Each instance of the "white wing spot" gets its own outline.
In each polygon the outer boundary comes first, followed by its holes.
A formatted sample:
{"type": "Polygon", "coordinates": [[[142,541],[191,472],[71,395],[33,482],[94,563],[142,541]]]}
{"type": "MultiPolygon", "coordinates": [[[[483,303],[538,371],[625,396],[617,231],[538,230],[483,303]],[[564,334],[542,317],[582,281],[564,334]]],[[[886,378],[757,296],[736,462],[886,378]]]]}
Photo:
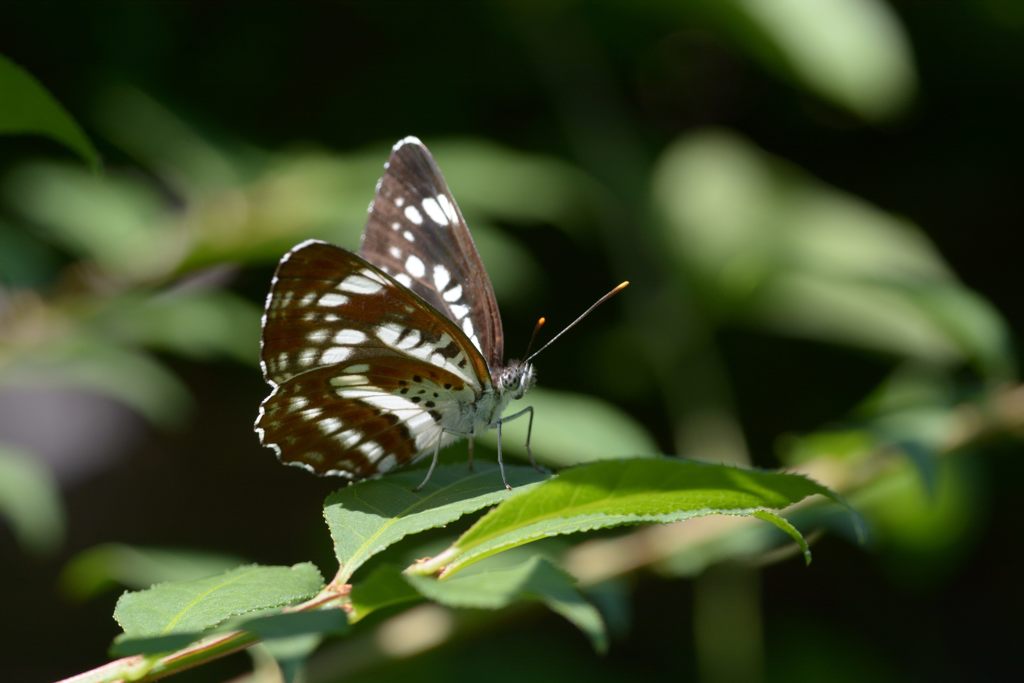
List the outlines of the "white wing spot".
{"type": "Polygon", "coordinates": [[[323,320],[326,322],[336,322],[340,320],[339,316],[332,313],[328,313],[323,316],[323,320]]]}
{"type": "Polygon", "coordinates": [[[405,217],[414,224],[419,225],[423,224],[423,218],[418,209],[414,206],[410,205],[405,208],[404,213],[405,217]]]}
{"type": "Polygon", "coordinates": [[[406,229],[403,233],[403,237],[408,241],[411,242],[415,242],[415,238],[414,234],[410,231],[406,229]]]}
{"type": "Polygon", "coordinates": [[[368,385],[369,381],[365,375],[353,374],[346,374],[335,376],[330,379],[330,384],[339,389],[335,392],[341,397],[345,397],[346,393],[343,387],[364,386],[368,385]]]}
{"type": "Polygon", "coordinates": [[[343,295],[335,293],[328,293],[321,296],[318,302],[320,306],[331,307],[337,307],[345,305],[349,302],[349,298],[343,295]]]}
{"type": "Polygon", "coordinates": [[[331,347],[324,351],[321,357],[321,362],[326,365],[338,363],[347,359],[352,353],[352,349],[345,347],[331,347]]]}
{"type": "Polygon", "coordinates": [[[407,287],[411,287],[412,281],[409,275],[402,273],[395,275],[395,280],[407,287]]]}
{"type": "Polygon", "coordinates": [[[410,255],[405,263],[405,268],[413,277],[420,278],[424,276],[425,272],[425,266],[422,260],[420,260],[416,255],[410,255]]]}
{"type": "Polygon", "coordinates": [[[396,231],[397,231],[401,228],[401,224],[398,222],[394,222],[391,224],[391,228],[396,231]]]}
{"type": "Polygon", "coordinates": [[[370,368],[369,364],[362,363],[360,364],[356,364],[349,366],[343,370],[344,373],[361,374],[367,372],[370,368]]]}
{"type": "Polygon", "coordinates": [[[367,335],[360,330],[350,329],[345,329],[340,331],[334,336],[334,344],[359,344],[365,342],[367,339],[367,335]]]}
{"type": "Polygon", "coordinates": [[[320,421],[318,425],[319,429],[324,433],[328,435],[332,434],[338,431],[343,427],[342,423],[339,419],[332,417],[320,421]]]}
{"type": "Polygon", "coordinates": [[[451,279],[449,271],[442,265],[439,264],[434,266],[433,271],[433,278],[435,287],[439,293],[445,290],[451,279]]]}
{"type": "Polygon", "coordinates": [[[394,323],[385,323],[377,328],[376,333],[378,338],[387,345],[393,347],[398,339],[404,331],[404,328],[394,323]]]}
{"type": "Polygon", "coordinates": [[[371,463],[376,461],[384,452],[384,448],[377,443],[372,441],[366,441],[358,445],[357,449],[363,453],[371,463]]]}
{"type": "Polygon", "coordinates": [[[474,328],[472,320],[468,316],[462,320],[462,329],[466,336],[471,338],[474,337],[474,328]]]}
{"type": "Polygon", "coordinates": [[[435,198],[444,212],[448,217],[451,224],[456,224],[458,221],[458,214],[453,204],[446,195],[440,194],[435,198]]]}
{"type": "Polygon", "coordinates": [[[418,330],[412,330],[403,338],[397,343],[398,348],[405,350],[411,349],[419,344],[421,336],[418,330]]]}
{"type": "Polygon", "coordinates": [[[301,414],[304,419],[311,421],[316,420],[321,415],[322,411],[320,408],[313,407],[303,411],[301,414]]]}
{"type": "Polygon", "coordinates": [[[444,292],[443,295],[444,300],[450,303],[458,302],[462,297],[462,286],[457,284],[449,290],[444,292]]]}
{"type": "Polygon", "coordinates": [[[336,435],[336,438],[347,448],[352,448],[362,440],[362,433],[353,429],[348,429],[336,435]]]}
{"type": "Polygon", "coordinates": [[[402,252],[399,248],[395,246],[391,246],[388,250],[389,254],[396,259],[401,259],[402,252]]]}
{"type": "Polygon", "coordinates": [[[300,411],[308,405],[308,399],[302,396],[293,396],[289,402],[289,410],[294,411],[300,411]]]}
{"type": "Polygon", "coordinates": [[[420,202],[425,212],[433,222],[439,225],[448,225],[449,220],[435,198],[427,198],[420,202]]]}
{"type": "Polygon", "coordinates": [[[304,307],[310,306],[316,299],[316,293],[310,292],[303,296],[301,300],[300,299],[300,304],[304,307]]]}
{"type": "Polygon", "coordinates": [[[469,313],[469,307],[462,305],[454,304],[450,306],[451,313],[458,319],[462,319],[469,313]]]}
{"type": "Polygon", "coordinates": [[[404,197],[399,196],[394,199],[394,202],[397,207],[401,208],[405,204],[405,200],[404,197]]]}
{"type": "Polygon", "coordinates": [[[317,353],[316,349],[305,349],[299,354],[298,363],[302,366],[307,367],[313,365],[316,359],[317,353]]]}
{"type": "Polygon", "coordinates": [[[368,275],[377,275],[371,271],[364,271],[361,273],[351,274],[338,285],[337,289],[351,293],[358,294],[375,294],[383,288],[383,284],[379,281],[377,277],[369,277],[368,275]]]}
{"type": "Polygon", "coordinates": [[[312,342],[317,344],[322,343],[328,338],[329,334],[329,330],[321,328],[323,329],[318,329],[311,332],[307,335],[307,339],[312,342]]]}

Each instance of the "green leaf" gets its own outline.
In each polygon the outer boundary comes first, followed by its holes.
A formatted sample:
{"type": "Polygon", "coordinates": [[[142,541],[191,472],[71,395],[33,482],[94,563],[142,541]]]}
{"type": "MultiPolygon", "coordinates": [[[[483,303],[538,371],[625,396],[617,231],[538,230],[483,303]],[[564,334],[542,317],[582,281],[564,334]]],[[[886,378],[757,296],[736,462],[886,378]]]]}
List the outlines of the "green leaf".
{"type": "Polygon", "coordinates": [[[38,134],[49,138],[67,147],[79,155],[94,170],[100,167],[99,155],[88,138],[60,103],[29,73],[0,54],[0,107],[0,134],[38,134]]]}
{"type": "MultiPolygon", "coordinates": [[[[538,461],[554,466],[561,467],[585,462],[633,456],[649,457],[659,451],[655,441],[638,422],[611,404],[585,395],[534,388],[526,395],[521,403],[514,404],[507,412],[531,405],[536,409],[530,447],[538,461]]],[[[525,459],[527,454],[525,449],[528,417],[524,416],[502,426],[502,446],[504,451],[525,459]]],[[[489,429],[479,440],[492,446],[497,444],[497,432],[489,429]]]]}
{"type": "Polygon", "coordinates": [[[185,581],[198,579],[228,570],[242,563],[242,559],[235,556],[191,550],[145,547],[111,543],[96,546],[86,550],[73,557],[64,568],[59,579],[60,587],[65,594],[77,600],[87,599],[115,587],[142,588],[169,581],[185,581]]]}
{"type": "Polygon", "coordinates": [[[398,604],[420,600],[421,596],[403,577],[400,567],[386,563],[376,567],[364,578],[354,584],[350,594],[350,621],[354,623],[364,618],[374,611],[398,604]]]}
{"type": "Polygon", "coordinates": [[[250,365],[259,355],[258,348],[260,309],[233,293],[224,291],[193,291],[165,291],[155,295],[122,297],[112,301],[89,323],[122,343],[143,345],[156,350],[163,350],[201,359],[207,359],[222,355],[250,365]]]}
{"type": "Polygon", "coordinates": [[[142,179],[134,176],[96,176],[68,164],[50,163],[35,163],[20,166],[4,180],[4,194],[22,215],[45,230],[49,238],[98,265],[108,272],[135,281],[149,282],[174,271],[186,254],[191,238],[180,219],[154,187],[142,179]]]}
{"type": "MultiPolygon", "coordinates": [[[[811,495],[820,494],[839,502],[839,498],[827,488],[799,475],[745,469],[673,459],[594,462],[567,470],[530,491],[510,499],[483,517],[446,550],[432,559],[412,566],[408,571],[420,574],[440,573],[444,577],[493,554],[547,537],[639,523],[664,523],[717,514],[749,516],[766,511],[782,509],[811,495]]],[[[797,531],[773,520],[769,520],[793,536],[797,531]]]]}
{"type": "Polygon", "coordinates": [[[480,567],[449,580],[439,580],[426,576],[411,574],[405,576],[409,583],[425,596],[449,607],[484,609],[500,609],[520,601],[540,601],[578,627],[590,639],[595,650],[602,653],[607,650],[607,633],[602,617],[596,608],[586,600],[576,587],[572,577],[543,557],[533,556],[510,566],[500,566],[499,562],[496,568],[480,567]]]}
{"type": "Polygon", "coordinates": [[[655,201],[666,221],[666,238],[680,261],[695,273],[705,295],[724,317],[740,318],[781,333],[885,351],[932,364],[948,365],[968,361],[990,378],[1006,379],[1015,373],[1007,326],[993,306],[958,282],[933,245],[917,227],[824,184],[788,164],[761,152],[736,136],[722,131],[704,131],[681,140],[664,153],[655,174],[655,201]]]}
{"type": "Polygon", "coordinates": [[[593,205],[597,189],[594,182],[575,167],[553,158],[514,150],[480,139],[433,140],[424,140],[429,145],[462,209],[471,217],[478,212],[500,220],[530,223],[548,223],[568,228],[572,217],[588,215],[587,209],[593,205]]]}
{"type": "Polygon", "coordinates": [[[120,347],[104,339],[69,333],[66,337],[42,347],[31,349],[17,355],[0,367],[0,385],[83,389],[101,394],[122,402],[157,425],[171,427],[181,424],[191,404],[191,397],[180,379],[151,357],[132,349],[120,347]]]}
{"type": "Polygon", "coordinates": [[[870,121],[884,120],[904,109],[916,89],[916,79],[910,44],[898,17],[886,3],[875,0],[733,0],[730,4],[755,30],[758,39],[767,41],[772,51],[764,50],[752,33],[737,32],[755,55],[805,87],[870,121]]]}
{"type": "Polygon", "coordinates": [[[58,549],[64,538],[65,526],[64,511],[57,483],[49,469],[29,453],[13,446],[0,443],[0,514],[6,519],[19,542],[26,550],[39,555],[51,554],[58,549]]]}
{"type": "Polygon", "coordinates": [[[113,616],[128,637],[157,636],[201,632],[222,624],[230,618],[262,610],[293,604],[312,597],[322,588],[323,580],[315,566],[308,562],[289,567],[252,565],[237,568],[216,576],[190,581],[159,584],[147,590],[122,594],[116,606],[113,616]]]}
{"type": "Polygon", "coordinates": [[[509,482],[517,489],[510,493],[503,487],[496,465],[477,462],[475,471],[469,472],[464,464],[439,466],[426,486],[416,493],[412,490],[423,478],[424,472],[419,469],[400,472],[380,479],[360,482],[334,492],[326,499],[324,513],[334,542],[335,552],[340,568],[334,583],[345,584],[355,571],[370,558],[408,535],[446,525],[464,515],[521,494],[532,488],[529,484],[543,479],[544,475],[531,468],[506,466],[509,482]]]}

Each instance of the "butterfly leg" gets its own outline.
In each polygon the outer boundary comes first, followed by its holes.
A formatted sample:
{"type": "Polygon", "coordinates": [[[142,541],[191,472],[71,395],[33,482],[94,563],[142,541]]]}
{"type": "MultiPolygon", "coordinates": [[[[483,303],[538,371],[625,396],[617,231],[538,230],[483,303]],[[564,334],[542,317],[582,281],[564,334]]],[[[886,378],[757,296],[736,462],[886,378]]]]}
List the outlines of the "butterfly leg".
{"type": "Polygon", "coordinates": [[[549,473],[546,469],[538,465],[532,453],[531,442],[532,426],[534,415],[534,408],[531,406],[528,407],[508,417],[502,419],[503,422],[512,420],[528,413],[529,415],[526,443],[526,448],[530,463],[535,470],[544,473],[549,473]]]}
{"type": "Polygon", "coordinates": [[[443,435],[443,430],[437,440],[437,441],[431,463],[429,467],[426,475],[419,485],[414,488],[412,492],[418,492],[428,483],[437,464],[443,435]]]}
{"type": "Polygon", "coordinates": [[[502,480],[506,489],[511,492],[512,488],[507,481],[504,468],[502,454],[502,424],[503,420],[498,420],[496,424],[497,436],[497,460],[502,480]]]}

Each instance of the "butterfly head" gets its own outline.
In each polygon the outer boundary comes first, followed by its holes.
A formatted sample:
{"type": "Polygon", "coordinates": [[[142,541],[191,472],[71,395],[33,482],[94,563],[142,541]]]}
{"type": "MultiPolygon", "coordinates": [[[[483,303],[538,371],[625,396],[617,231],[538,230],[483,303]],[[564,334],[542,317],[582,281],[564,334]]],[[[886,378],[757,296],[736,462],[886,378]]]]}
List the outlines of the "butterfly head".
{"type": "Polygon", "coordinates": [[[532,364],[524,361],[511,360],[508,364],[498,372],[496,382],[499,393],[510,396],[512,400],[521,399],[536,382],[536,374],[532,364]]]}

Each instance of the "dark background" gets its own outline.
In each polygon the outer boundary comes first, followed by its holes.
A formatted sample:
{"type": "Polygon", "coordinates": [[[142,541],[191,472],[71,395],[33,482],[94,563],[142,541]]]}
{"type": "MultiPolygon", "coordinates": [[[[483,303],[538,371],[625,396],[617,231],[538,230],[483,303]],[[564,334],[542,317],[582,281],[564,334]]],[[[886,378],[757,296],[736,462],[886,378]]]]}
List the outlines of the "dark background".
{"type": "MultiPolygon", "coordinates": [[[[641,282],[625,295],[653,301],[667,292],[635,269],[655,258],[647,174],[673,140],[706,126],[725,128],[824,182],[919,226],[962,282],[998,309],[1012,335],[1015,357],[1024,309],[1019,283],[1024,52],[1024,11],[1015,2],[897,2],[889,5],[911,48],[918,86],[909,105],[876,122],[825,98],[777,68],[778,55],[744,24],[709,3],[190,3],[6,3],[0,23],[0,50],[42,82],[83,126],[101,150],[108,173],[127,172],[164,188],[169,207],[184,201],[157,173],[113,143],[101,124],[102,93],[122,83],[137,87],[226,150],[366,152],[383,163],[390,143],[409,133],[431,141],[478,137],[569,163],[599,182],[617,213],[583,239],[540,221],[496,221],[537,263],[543,279],[503,310],[509,349],[523,348],[535,315],[566,321],[608,285],[627,277],[641,282]]],[[[110,617],[116,590],[79,604],[54,590],[62,566],[79,552],[103,542],[205,549],[278,565],[313,559],[327,572],[333,567],[319,506],[333,485],[280,466],[256,445],[250,426],[265,388],[254,365],[162,356],[189,389],[197,407],[183,426],[165,431],[99,397],[83,402],[117,427],[110,449],[92,440],[82,450],[101,453],[69,474],[57,467],[68,518],[67,538],[55,556],[32,557],[0,529],[5,608],[3,679],[48,680],[99,665],[117,626],[110,617]]],[[[760,585],[766,680],[998,680],[1013,656],[1013,628],[998,625],[1021,609],[1019,526],[1012,503],[1021,472],[1018,444],[1002,438],[977,449],[955,466],[966,501],[937,543],[916,546],[883,537],[864,549],[834,536],[819,541],[809,570],[790,560],[763,570],[760,585]]],[[[631,623],[602,661],[556,616],[529,612],[408,662],[380,664],[365,677],[508,680],[561,678],[683,680],[697,677],[692,619],[694,583],[643,572],[628,581],[631,623]]],[[[775,467],[780,435],[809,432],[842,421],[902,360],[876,350],[774,334],[711,313],[711,333],[754,464],[775,467]]],[[[643,346],[618,345],[614,371],[593,363],[585,339],[634,324],[615,303],[550,351],[540,370],[544,386],[601,395],[644,425],[667,454],[678,451],[674,408],[654,386],[643,346]],[[599,375],[631,372],[643,377],[621,394],[599,375]]],[[[28,391],[0,400],[0,409],[90,421],[78,398],[61,404],[45,391],[28,391]]],[[[270,251],[233,271],[223,286],[259,305],[276,257],[270,251]]],[[[1,168],[10,170],[36,158],[68,158],[58,146],[36,138],[0,139],[1,168]]],[[[957,366],[947,375],[961,398],[985,393],[988,379],[957,366]]],[[[240,656],[180,680],[225,680],[246,670],[248,661],[240,656]]],[[[58,247],[47,252],[53,269],[35,286],[51,292],[74,257],[58,247]]]]}

